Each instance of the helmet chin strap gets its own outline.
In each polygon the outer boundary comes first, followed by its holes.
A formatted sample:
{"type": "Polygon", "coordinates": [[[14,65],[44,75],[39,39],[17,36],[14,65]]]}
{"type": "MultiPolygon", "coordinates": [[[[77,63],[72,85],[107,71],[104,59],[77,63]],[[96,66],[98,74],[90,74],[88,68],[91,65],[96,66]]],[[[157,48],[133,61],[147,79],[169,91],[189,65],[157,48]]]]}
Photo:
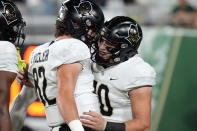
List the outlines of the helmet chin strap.
{"type": "Polygon", "coordinates": [[[91,45],[91,37],[90,39],[87,35],[83,35],[82,34],[81,39],[90,49],[91,45]]]}
{"type": "Polygon", "coordinates": [[[92,44],[97,42],[99,38],[98,37],[97,35],[96,38],[93,37],[87,34],[84,34],[80,36],[80,40],[84,42],[89,48],[93,45],[92,44]]]}
{"type": "MultiPolygon", "coordinates": [[[[116,65],[116,64],[113,59],[113,58],[110,57],[109,59],[104,59],[97,54],[99,53],[96,53],[95,58],[96,62],[95,60],[96,63],[104,68],[107,68],[111,66],[116,65]]],[[[118,64],[118,63],[117,62],[117,64],[118,64]]]]}
{"type": "Polygon", "coordinates": [[[122,56],[124,57],[120,57],[120,55],[113,55],[108,58],[110,59],[104,59],[98,55],[98,50],[97,53],[95,55],[95,62],[99,65],[105,68],[109,68],[108,67],[116,65],[126,61],[130,58],[134,56],[139,52],[135,51],[132,51],[132,53],[126,54],[124,54],[128,57],[122,56]]]}

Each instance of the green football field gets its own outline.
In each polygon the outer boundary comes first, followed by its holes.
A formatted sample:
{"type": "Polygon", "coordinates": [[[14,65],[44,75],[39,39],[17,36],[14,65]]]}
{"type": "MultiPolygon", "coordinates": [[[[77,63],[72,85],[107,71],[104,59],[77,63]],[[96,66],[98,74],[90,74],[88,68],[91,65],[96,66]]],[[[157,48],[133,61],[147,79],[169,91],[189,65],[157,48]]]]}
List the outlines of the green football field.
{"type": "Polygon", "coordinates": [[[157,83],[153,90],[153,100],[152,123],[152,127],[151,131],[197,131],[197,68],[197,30],[187,29],[157,28],[155,29],[145,29],[145,37],[144,46],[147,43],[152,46],[150,50],[145,47],[142,47],[141,52],[144,58],[156,69],[157,75],[157,83]],[[153,38],[147,38],[148,36],[153,38]]]}

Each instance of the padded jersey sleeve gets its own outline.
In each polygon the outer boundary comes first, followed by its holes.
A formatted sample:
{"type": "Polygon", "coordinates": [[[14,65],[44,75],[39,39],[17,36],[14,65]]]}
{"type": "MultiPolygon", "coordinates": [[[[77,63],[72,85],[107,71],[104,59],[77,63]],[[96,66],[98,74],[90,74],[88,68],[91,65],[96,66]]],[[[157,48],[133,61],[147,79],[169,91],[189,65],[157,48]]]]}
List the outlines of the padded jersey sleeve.
{"type": "Polygon", "coordinates": [[[153,67],[152,67],[147,63],[142,60],[143,61],[140,61],[136,62],[136,66],[133,67],[135,68],[128,70],[130,69],[127,70],[128,74],[128,77],[125,78],[125,83],[128,83],[124,86],[124,90],[129,91],[139,87],[148,86],[154,86],[156,83],[156,73],[153,67]]]}
{"type": "Polygon", "coordinates": [[[5,41],[1,41],[0,46],[0,71],[7,71],[17,73],[18,69],[18,61],[17,52],[15,47],[12,43],[5,41]]]}
{"type": "Polygon", "coordinates": [[[50,49],[49,58],[49,62],[51,66],[52,70],[54,68],[56,68],[63,64],[71,64],[77,62],[81,62],[86,59],[90,58],[90,52],[88,47],[82,42],[78,40],[72,39],[68,39],[63,40],[59,41],[61,42],[54,43],[50,49]]]}

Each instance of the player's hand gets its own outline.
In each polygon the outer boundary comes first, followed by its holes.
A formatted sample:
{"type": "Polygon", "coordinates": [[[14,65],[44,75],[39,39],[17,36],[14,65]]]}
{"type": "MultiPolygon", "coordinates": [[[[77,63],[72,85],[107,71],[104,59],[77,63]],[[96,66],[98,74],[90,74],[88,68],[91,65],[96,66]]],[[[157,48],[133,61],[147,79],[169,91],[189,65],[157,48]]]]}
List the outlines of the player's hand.
{"type": "Polygon", "coordinates": [[[19,71],[17,74],[16,81],[17,79],[17,83],[21,84],[22,83],[27,86],[30,87],[34,87],[32,83],[29,81],[28,74],[28,69],[29,65],[27,64],[25,68],[23,68],[23,72],[19,71]]]}
{"type": "Polygon", "coordinates": [[[86,112],[82,113],[85,115],[80,116],[81,121],[84,127],[85,126],[91,128],[97,131],[103,131],[105,129],[106,123],[106,122],[103,118],[99,113],[92,111],[88,111],[90,112],[86,112]]]}

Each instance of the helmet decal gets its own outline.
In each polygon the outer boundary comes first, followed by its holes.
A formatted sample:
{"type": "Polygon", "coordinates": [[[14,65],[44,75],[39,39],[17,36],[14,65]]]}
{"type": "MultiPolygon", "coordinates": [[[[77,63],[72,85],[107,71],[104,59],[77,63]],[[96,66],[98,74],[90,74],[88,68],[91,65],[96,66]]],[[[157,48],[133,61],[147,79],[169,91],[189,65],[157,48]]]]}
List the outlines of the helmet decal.
{"type": "Polygon", "coordinates": [[[130,24],[130,29],[128,31],[128,37],[124,38],[131,43],[131,44],[136,42],[142,37],[140,37],[137,24],[133,25],[135,24],[130,24]]]}
{"type": "Polygon", "coordinates": [[[92,12],[92,6],[90,2],[89,1],[85,1],[85,2],[78,3],[80,4],[78,6],[74,6],[74,7],[80,16],[81,17],[87,15],[92,15],[93,17],[92,12]]]}
{"type": "Polygon", "coordinates": [[[17,19],[16,14],[15,15],[16,9],[9,3],[4,3],[3,1],[1,2],[4,8],[3,12],[0,12],[6,21],[8,25],[9,25],[14,22],[18,20],[17,19]]]}
{"type": "Polygon", "coordinates": [[[59,19],[63,20],[65,17],[64,13],[65,14],[64,8],[66,7],[62,6],[59,11],[58,15],[58,19],[59,19]]]}

